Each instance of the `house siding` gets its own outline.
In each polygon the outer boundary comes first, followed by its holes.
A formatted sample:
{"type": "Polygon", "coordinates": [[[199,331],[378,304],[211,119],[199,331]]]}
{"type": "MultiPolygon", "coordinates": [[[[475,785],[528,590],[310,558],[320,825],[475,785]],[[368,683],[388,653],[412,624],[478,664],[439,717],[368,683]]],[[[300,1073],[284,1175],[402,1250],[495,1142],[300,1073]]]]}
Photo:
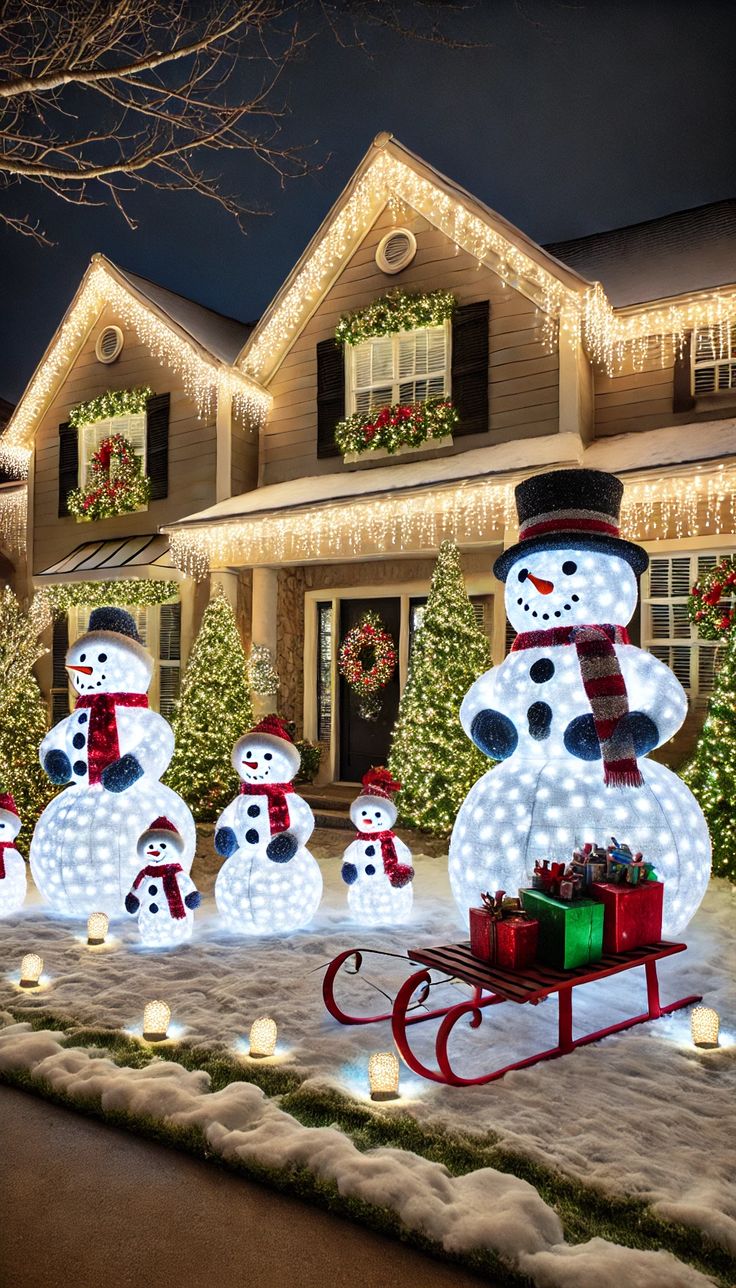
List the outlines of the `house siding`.
{"type": "MultiPolygon", "coordinates": [[[[275,402],[263,435],[261,483],[268,484],[304,476],[345,470],[340,457],[317,460],[317,343],[332,336],[341,313],[364,307],[393,288],[411,291],[446,289],[453,291],[460,305],[487,299],[491,302],[489,371],[490,433],[467,436],[450,449],[417,453],[419,460],[454,453],[493,443],[557,432],[559,419],[558,354],[547,350],[542,333],[544,317],[528,299],[504,285],[489,269],[479,268],[475,260],[422,219],[398,219],[399,225],[410,227],[417,239],[417,252],[412,264],[396,275],[383,274],[374,262],[378,241],[395,225],[387,209],[376,221],[284,359],[269,387],[275,402]]],[[[354,468],[363,469],[386,462],[362,462],[354,468]]]]}
{"type": "Polygon", "coordinates": [[[594,377],[595,401],[595,437],[603,437],[684,424],[715,420],[736,414],[736,397],[699,399],[691,411],[673,412],[674,360],[669,360],[663,366],[658,354],[648,357],[642,370],[635,369],[632,355],[627,352],[619,369],[612,376],[598,370],[594,377]]]}

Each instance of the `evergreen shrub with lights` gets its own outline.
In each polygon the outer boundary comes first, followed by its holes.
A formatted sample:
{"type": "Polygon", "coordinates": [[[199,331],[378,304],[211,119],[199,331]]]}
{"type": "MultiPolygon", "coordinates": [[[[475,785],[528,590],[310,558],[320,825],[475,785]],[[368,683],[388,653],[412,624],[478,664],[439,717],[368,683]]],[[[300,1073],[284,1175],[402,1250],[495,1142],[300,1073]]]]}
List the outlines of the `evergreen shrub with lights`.
{"type": "Polygon", "coordinates": [[[473,784],[489,769],[488,759],[465,737],[459,718],[460,705],[469,686],[492,665],[488,640],[477,624],[466,591],[457,547],[447,540],[441,545],[422,622],[415,636],[410,659],[408,680],[402,695],[389,758],[389,771],[403,784],[397,800],[401,822],[442,836],[450,832],[458,809],[473,784]]]}
{"type": "Polygon", "coordinates": [[[239,780],[231,761],[233,744],[252,726],[253,718],[247,679],[247,665],[232,607],[220,590],[207,606],[184,676],[174,719],[175,753],[165,780],[188,804],[195,818],[201,821],[215,818],[238,791],[239,780]]]}
{"type": "Polygon", "coordinates": [[[23,827],[19,837],[21,848],[40,814],[55,792],[39,762],[38,748],[48,729],[47,709],[33,671],[34,664],[46,651],[38,637],[50,622],[48,606],[44,596],[37,596],[28,613],[24,613],[10,588],[0,591],[0,791],[10,792],[14,796],[23,827]]]}
{"type": "Polygon", "coordinates": [[[452,315],[456,302],[451,292],[442,289],[424,293],[410,293],[396,289],[375,300],[365,308],[344,314],[340,319],[336,328],[335,337],[338,342],[354,346],[372,337],[440,325],[452,315]]]}

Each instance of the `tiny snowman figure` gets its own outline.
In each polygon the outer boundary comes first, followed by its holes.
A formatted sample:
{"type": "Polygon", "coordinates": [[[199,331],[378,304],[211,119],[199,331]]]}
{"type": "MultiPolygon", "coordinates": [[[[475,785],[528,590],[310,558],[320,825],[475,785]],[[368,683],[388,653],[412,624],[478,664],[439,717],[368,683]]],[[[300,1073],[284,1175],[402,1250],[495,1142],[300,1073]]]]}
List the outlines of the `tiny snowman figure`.
{"type": "Polygon", "coordinates": [[[15,846],[15,840],[21,828],[21,823],[13,796],[9,793],[0,793],[0,917],[8,916],[18,911],[25,901],[27,886],[26,867],[22,856],[15,846]]]}
{"type": "Polygon", "coordinates": [[[409,918],[413,901],[412,883],[414,876],[410,850],[392,829],[398,813],[393,798],[401,786],[386,769],[373,767],[362,778],[363,791],[350,806],[350,816],[357,829],[356,837],[344,852],[341,876],[348,887],[348,905],[355,920],[368,925],[386,925],[403,923],[409,918]]]}
{"type": "Polygon", "coordinates": [[[131,915],[137,915],[141,941],[144,946],[158,947],[175,945],[192,938],[194,911],[201,902],[201,895],[179,861],[184,851],[184,841],[171,821],[162,816],[155,819],[139,838],[136,851],[141,867],[125,900],[126,911],[131,915]]]}
{"type": "Polygon", "coordinates": [[[234,745],[232,763],[241,779],[240,794],[224,810],[215,827],[215,848],[225,859],[216,879],[215,896],[218,909],[229,931],[245,934],[289,933],[308,924],[320,903],[323,883],[319,866],[305,846],[315,826],[311,809],[295,792],[291,781],[300,767],[300,755],[282,719],[268,715],[234,745]]]}

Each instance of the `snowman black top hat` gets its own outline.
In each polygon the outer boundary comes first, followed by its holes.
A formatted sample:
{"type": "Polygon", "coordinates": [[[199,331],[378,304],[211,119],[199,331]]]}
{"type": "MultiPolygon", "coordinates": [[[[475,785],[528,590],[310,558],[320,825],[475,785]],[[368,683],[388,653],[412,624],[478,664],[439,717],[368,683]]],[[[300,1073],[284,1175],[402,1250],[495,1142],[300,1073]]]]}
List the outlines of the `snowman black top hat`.
{"type": "Polygon", "coordinates": [[[101,631],[112,632],[126,636],[138,643],[142,644],[133,616],[126,610],[116,606],[102,606],[92,610],[89,621],[88,632],[101,631]]]}
{"type": "Polygon", "coordinates": [[[641,546],[620,537],[619,516],[624,485],[614,474],[592,469],[571,469],[550,472],[529,478],[517,485],[515,493],[519,522],[519,542],[502,553],[495,562],[493,572],[499,580],[505,581],[512,566],[531,552],[540,549],[572,548],[597,550],[623,558],[637,574],[645,571],[649,561],[647,553],[641,546]]]}

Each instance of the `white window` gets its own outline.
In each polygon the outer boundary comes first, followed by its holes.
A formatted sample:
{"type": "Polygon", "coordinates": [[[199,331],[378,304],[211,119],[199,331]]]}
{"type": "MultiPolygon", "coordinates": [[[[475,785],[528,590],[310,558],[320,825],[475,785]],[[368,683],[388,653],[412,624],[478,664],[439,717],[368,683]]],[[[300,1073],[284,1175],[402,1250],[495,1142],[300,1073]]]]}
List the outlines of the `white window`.
{"type": "Polygon", "coordinates": [[[642,645],[672,669],[693,702],[703,703],[713,691],[717,670],[724,653],[724,646],[717,642],[700,639],[695,624],[690,622],[687,603],[692,586],[725,555],[720,553],[706,554],[685,553],[667,556],[653,556],[641,582],[642,645]]]}
{"type": "Polygon", "coordinates": [[[692,392],[697,397],[736,389],[736,318],[713,326],[697,329],[692,346],[692,392]]]}
{"type": "Polygon", "coordinates": [[[450,394],[450,325],[446,324],[371,338],[355,346],[347,348],[348,402],[350,413],[365,413],[396,403],[422,402],[450,394]]]}
{"type": "Polygon", "coordinates": [[[135,454],[141,462],[141,472],[145,474],[146,466],[146,412],[106,419],[79,428],[79,487],[86,487],[91,470],[91,458],[105,439],[115,434],[121,434],[131,443],[135,454]]]}

